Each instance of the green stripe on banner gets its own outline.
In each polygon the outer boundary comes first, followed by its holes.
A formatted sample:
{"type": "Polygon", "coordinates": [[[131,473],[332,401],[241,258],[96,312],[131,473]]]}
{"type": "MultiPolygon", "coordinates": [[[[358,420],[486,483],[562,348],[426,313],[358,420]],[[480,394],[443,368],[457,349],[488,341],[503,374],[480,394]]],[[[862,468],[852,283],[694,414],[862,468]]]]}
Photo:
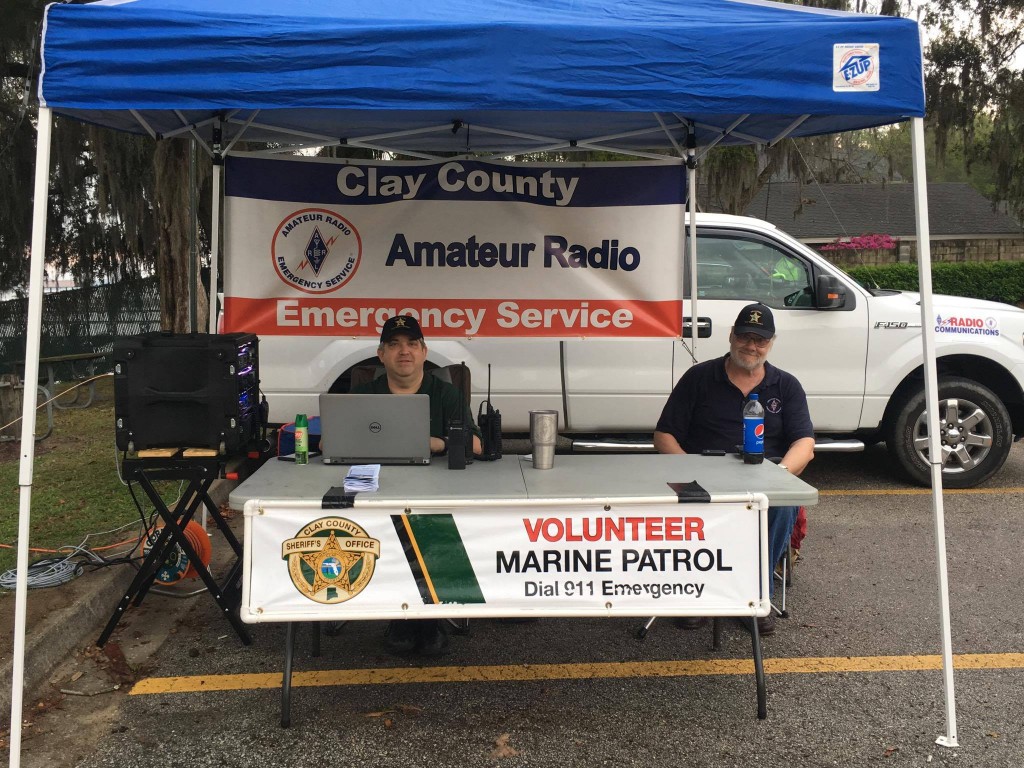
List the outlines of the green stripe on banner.
{"type": "Polygon", "coordinates": [[[451,514],[415,514],[406,516],[425,566],[428,579],[432,582],[437,599],[444,603],[468,604],[486,602],[483,595],[460,534],[451,514]]]}

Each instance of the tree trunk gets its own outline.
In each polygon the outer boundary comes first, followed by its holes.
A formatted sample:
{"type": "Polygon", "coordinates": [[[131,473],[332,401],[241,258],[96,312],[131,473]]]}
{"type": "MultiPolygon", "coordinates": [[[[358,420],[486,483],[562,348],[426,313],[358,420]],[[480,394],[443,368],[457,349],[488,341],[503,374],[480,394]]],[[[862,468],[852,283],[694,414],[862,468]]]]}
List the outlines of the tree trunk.
{"type": "MultiPolygon", "coordinates": [[[[163,330],[181,333],[190,331],[189,324],[190,273],[189,266],[189,228],[194,226],[189,214],[189,193],[188,184],[189,154],[188,143],[183,141],[159,141],[153,158],[156,184],[155,207],[157,219],[157,254],[156,269],[160,286],[161,312],[161,326],[163,330]]],[[[195,283],[190,288],[197,298],[197,331],[204,332],[208,325],[208,300],[199,281],[200,265],[195,264],[195,283]]]]}

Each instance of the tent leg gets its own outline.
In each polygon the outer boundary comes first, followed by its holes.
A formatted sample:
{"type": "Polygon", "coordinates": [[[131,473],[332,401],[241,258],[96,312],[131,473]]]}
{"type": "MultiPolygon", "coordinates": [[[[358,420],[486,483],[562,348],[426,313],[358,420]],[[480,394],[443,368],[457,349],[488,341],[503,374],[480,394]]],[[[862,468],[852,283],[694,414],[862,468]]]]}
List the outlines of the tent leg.
{"type": "MultiPolygon", "coordinates": [[[[27,583],[33,467],[35,449],[36,403],[32,387],[28,387],[23,402],[19,487],[20,492],[15,619],[13,651],[10,736],[10,768],[19,768],[21,750],[25,644],[27,612],[27,583]]],[[[25,381],[38,382],[41,335],[41,324],[52,123],[52,111],[40,106],[38,118],[31,246],[29,292],[25,360],[25,381]]]]}
{"type": "Polygon", "coordinates": [[[223,163],[215,158],[212,175],[212,192],[211,245],[209,304],[209,314],[208,333],[213,334],[217,333],[218,325],[219,306],[217,285],[219,278],[220,232],[221,227],[220,214],[221,207],[220,203],[223,177],[223,163]]]}
{"type": "Polygon", "coordinates": [[[687,141],[687,207],[688,233],[684,240],[688,246],[686,258],[689,266],[690,318],[690,350],[695,364],[700,360],[697,350],[700,320],[698,310],[697,247],[696,213],[697,203],[697,173],[695,128],[691,121],[689,127],[687,141]]]}
{"type": "Polygon", "coordinates": [[[943,673],[947,728],[946,733],[935,740],[938,745],[949,747],[958,747],[956,722],[947,562],[942,484],[942,471],[937,409],[938,397],[936,359],[933,325],[930,243],[924,146],[924,126],[922,118],[913,118],[911,128],[916,226],[918,241],[918,256],[920,303],[924,364],[926,403],[932,488],[932,500],[940,597],[943,673]]]}

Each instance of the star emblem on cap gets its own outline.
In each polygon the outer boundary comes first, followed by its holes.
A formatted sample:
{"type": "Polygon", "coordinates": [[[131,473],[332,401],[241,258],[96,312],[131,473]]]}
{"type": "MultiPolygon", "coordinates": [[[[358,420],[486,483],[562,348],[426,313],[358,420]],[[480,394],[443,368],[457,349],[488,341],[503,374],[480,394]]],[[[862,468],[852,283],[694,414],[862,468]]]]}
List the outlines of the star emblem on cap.
{"type": "Polygon", "coordinates": [[[756,324],[761,324],[761,311],[754,310],[750,312],[749,322],[756,324]]]}
{"type": "Polygon", "coordinates": [[[406,327],[406,321],[404,317],[398,316],[400,317],[395,318],[395,327],[406,327]]]}

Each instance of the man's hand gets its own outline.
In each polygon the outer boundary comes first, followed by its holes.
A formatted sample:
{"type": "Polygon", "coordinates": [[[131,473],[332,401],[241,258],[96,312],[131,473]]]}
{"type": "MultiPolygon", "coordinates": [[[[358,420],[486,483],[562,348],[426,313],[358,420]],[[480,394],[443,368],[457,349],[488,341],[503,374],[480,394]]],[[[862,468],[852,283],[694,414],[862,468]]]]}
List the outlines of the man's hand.
{"type": "MultiPolygon", "coordinates": [[[[432,454],[440,454],[445,452],[447,445],[444,439],[432,436],[430,439],[430,450],[432,454]]],[[[472,434],[473,448],[474,455],[482,455],[482,444],[480,438],[472,434]]]]}

